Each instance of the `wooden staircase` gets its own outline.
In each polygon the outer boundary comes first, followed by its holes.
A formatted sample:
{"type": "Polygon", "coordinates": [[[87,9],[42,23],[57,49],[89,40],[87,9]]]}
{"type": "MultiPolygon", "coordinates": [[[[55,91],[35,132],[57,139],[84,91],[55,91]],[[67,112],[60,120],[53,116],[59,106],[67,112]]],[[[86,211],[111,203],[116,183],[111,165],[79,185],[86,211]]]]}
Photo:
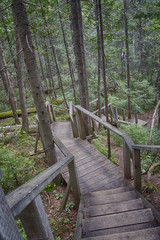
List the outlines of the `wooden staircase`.
{"type": "MultiPolygon", "coordinates": [[[[85,240],[120,240],[124,239],[135,240],[156,240],[160,239],[160,228],[154,217],[151,209],[145,207],[141,198],[139,198],[134,190],[131,190],[127,187],[122,187],[114,189],[92,192],[84,196],[84,200],[83,217],[81,224],[82,228],[82,232],[81,239],[85,240]]],[[[76,240],[80,239],[74,235],[76,240]]]]}

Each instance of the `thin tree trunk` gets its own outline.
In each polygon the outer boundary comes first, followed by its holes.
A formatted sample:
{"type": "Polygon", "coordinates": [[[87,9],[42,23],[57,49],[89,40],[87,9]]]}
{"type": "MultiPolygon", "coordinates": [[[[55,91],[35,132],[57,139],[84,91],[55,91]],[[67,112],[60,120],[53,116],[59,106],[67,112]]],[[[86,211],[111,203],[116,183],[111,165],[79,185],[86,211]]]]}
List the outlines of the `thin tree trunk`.
{"type": "Polygon", "coordinates": [[[66,52],[67,59],[70,73],[70,75],[72,83],[73,93],[75,104],[77,104],[77,101],[75,87],[75,78],[73,69],[71,60],[70,59],[69,53],[68,46],[66,39],[64,30],[62,22],[62,18],[60,13],[59,11],[59,16],[61,27],[62,32],[63,36],[63,39],[66,52]]]}
{"type": "Polygon", "coordinates": [[[17,69],[17,65],[15,59],[12,57],[14,57],[14,52],[13,54],[12,46],[8,32],[8,30],[3,16],[1,12],[1,17],[3,24],[4,28],[8,43],[11,57],[13,58],[13,60],[14,65],[15,69],[17,69]]]}
{"type": "MultiPolygon", "coordinates": [[[[45,83],[46,90],[48,91],[48,95],[49,93],[48,84],[46,79],[44,71],[42,62],[41,55],[38,50],[37,52],[38,58],[39,60],[40,68],[42,76],[42,78],[45,83]]],[[[38,49],[38,43],[36,35],[34,37],[36,46],[38,49]]]]}
{"type": "Polygon", "coordinates": [[[130,68],[129,53],[129,43],[128,28],[128,23],[127,8],[127,0],[123,0],[124,6],[124,13],[125,29],[125,42],[126,52],[127,68],[127,80],[128,96],[128,119],[131,119],[131,106],[130,91],[130,68]]]}
{"type": "Polygon", "coordinates": [[[99,10],[97,0],[95,0],[96,7],[95,8],[96,22],[97,38],[98,54],[98,90],[97,88],[98,92],[98,116],[101,117],[101,45],[100,36],[99,21],[99,10]]]}
{"type": "Polygon", "coordinates": [[[139,21],[139,44],[140,58],[140,66],[141,78],[142,82],[144,77],[143,75],[144,75],[143,67],[144,69],[143,54],[143,46],[142,31],[142,18],[140,18],[139,21]]]}
{"type": "MultiPolygon", "coordinates": [[[[24,66],[23,61],[23,57],[22,46],[17,29],[15,27],[16,44],[16,49],[18,54],[17,55],[17,78],[19,90],[20,104],[22,116],[22,129],[28,133],[29,131],[29,125],[27,109],[26,98],[26,96],[24,84],[24,69],[23,71],[24,66]]],[[[15,26],[16,26],[16,22],[14,14],[13,13],[14,21],[15,26]]]]}
{"type": "MultiPolygon", "coordinates": [[[[109,122],[108,109],[108,92],[106,80],[106,76],[105,63],[104,44],[103,35],[103,24],[102,17],[101,4],[101,0],[98,0],[99,12],[100,28],[101,47],[102,53],[102,74],[104,86],[104,93],[105,103],[105,107],[106,121],[109,122]]],[[[108,158],[112,157],[111,156],[110,138],[110,131],[107,129],[108,148],[108,158]]]]}
{"type": "MultiPolygon", "coordinates": [[[[46,20],[44,10],[41,4],[42,15],[43,19],[45,23],[45,25],[47,28],[48,37],[49,41],[52,51],[53,56],[54,58],[56,70],[58,78],[59,83],[60,85],[60,89],[61,89],[64,101],[67,108],[67,109],[69,108],[66,97],[65,96],[64,90],[63,88],[63,84],[60,71],[59,68],[57,57],[56,52],[56,50],[53,44],[53,41],[52,41],[50,33],[48,28],[48,24],[46,20]]],[[[41,3],[41,1],[42,0],[40,0],[40,5],[41,3]]]]}
{"type": "Polygon", "coordinates": [[[13,118],[14,116],[15,122],[16,124],[20,124],[20,122],[18,116],[16,112],[17,107],[15,95],[12,83],[10,79],[9,73],[7,69],[7,66],[5,58],[4,51],[2,47],[2,45],[0,42],[0,58],[1,56],[0,67],[1,71],[0,72],[1,76],[5,89],[6,92],[9,98],[9,102],[13,113],[13,118]],[[1,69],[4,68],[3,70],[1,69]]]}
{"type": "Polygon", "coordinates": [[[50,88],[52,89],[53,88],[54,97],[57,98],[56,92],[55,90],[55,86],[52,74],[51,66],[49,56],[48,48],[46,42],[46,37],[43,37],[43,41],[46,54],[45,57],[46,55],[47,69],[47,73],[49,81],[50,88]]]}
{"type": "Polygon", "coordinates": [[[45,103],[45,99],[43,94],[42,87],[38,70],[38,67],[36,62],[36,58],[33,45],[31,33],[29,26],[29,23],[26,10],[25,5],[23,0],[12,0],[12,6],[15,18],[15,19],[17,23],[16,27],[19,34],[23,49],[25,62],[28,72],[30,79],[33,97],[37,112],[40,125],[41,133],[41,137],[42,137],[45,148],[46,157],[47,157],[49,165],[55,164],[57,160],[56,155],[51,128],[49,121],[49,117],[47,111],[47,109],[45,103]]]}

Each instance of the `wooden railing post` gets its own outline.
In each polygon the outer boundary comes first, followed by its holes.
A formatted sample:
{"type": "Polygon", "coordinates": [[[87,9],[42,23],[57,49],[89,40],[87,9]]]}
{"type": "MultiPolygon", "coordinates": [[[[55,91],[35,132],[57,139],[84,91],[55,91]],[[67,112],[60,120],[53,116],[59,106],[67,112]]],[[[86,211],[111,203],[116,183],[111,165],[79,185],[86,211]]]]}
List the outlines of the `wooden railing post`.
{"type": "Polygon", "coordinates": [[[86,134],[84,121],[82,115],[81,111],[80,111],[77,109],[76,108],[77,122],[78,128],[79,136],[82,140],[86,138],[86,134]]]}
{"type": "Polygon", "coordinates": [[[77,176],[74,163],[74,160],[72,161],[68,164],[68,168],[71,182],[71,186],[72,190],[75,203],[76,210],[77,209],[78,209],[80,201],[80,192],[78,183],[77,176]]]}
{"type": "Polygon", "coordinates": [[[123,109],[123,121],[125,121],[126,120],[125,115],[125,109],[123,109]]]}
{"type": "Polygon", "coordinates": [[[19,216],[22,222],[24,228],[27,235],[28,239],[32,240],[41,239],[54,240],[50,226],[45,212],[44,206],[41,199],[40,195],[38,195],[23,211],[19,216]]]}
{"type": "Polygon", "coordinates": [[[123,140],[123,154],[124,170],[124,177],[127,179],[131,179],[131,171],[130,156],[130,149],[128,147],[128,145],[127,145],[125,140],[123,140]]]}
{"type": "Polygon", "coordinates": [[[138,115],[139,114],[135,113],[135,123],[138,124],[138,115]]]}
{"type": "Polygon", "coordinates": [[[12,213],[10,207],[9,207],[2,189],[0,185],[0,239],[2,240],[11,239],[18,240],[22,240],[22,238],[19,231],[12,213]]]}
{"type": "Polygon", "coordinates": [[[52,104],[51,103],[50,107],[52,115],[52,118],[55,123],[56,121],[56,117],[54,109],[52,104]]]}
{"type": "Polygon", "coordinates": [[[134,183],[135,189],[137,189],[140,193],[141,191],[141,186],[142,188],[141,183],[141,166],[140,153],[140,149],[133,149],[133,159],[134,175],[134,183]]]}

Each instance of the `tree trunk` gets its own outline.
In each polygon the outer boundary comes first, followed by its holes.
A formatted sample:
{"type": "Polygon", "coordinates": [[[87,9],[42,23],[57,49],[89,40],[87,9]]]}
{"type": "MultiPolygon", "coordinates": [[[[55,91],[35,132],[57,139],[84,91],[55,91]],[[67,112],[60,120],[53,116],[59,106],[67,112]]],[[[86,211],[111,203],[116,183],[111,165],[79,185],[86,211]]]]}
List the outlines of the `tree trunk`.
{"type": "Polygon", "coordinates": [[[98,92],[98,116],[101,117],[101,46],[100,33],[99,24],[100,26],[99,21],[99,10],[97,0],[95,0],[96,7],[95,8],[96,22],[97,38],[98,54],[98,90],[97,88],[98,92]]]}
{"type": "Polygon", "coordinates": [[[43,41],[46,54],[45,56],[46,58],[47,67],[46,71],[47,69],[47,74],[49,81],[50,90],[53,88],[54,97],[57,98],[56,92],[55,90],[55,86],[52,74],[51,66],[49,56],[48,48],[46,42],[46,37],[43,37],[43,41]]]}
{"type": "MultiPolygon", "coordinates": [[[[49,41],[52,51],[54,59],[56,70],[58,78],[59,83],[60,85],[60,89],[61,89],[64,101],[67,108],[68,109],[69,109],[68,102],[67,104],[67,99],[66,99],[63,87],[63,84],[60,71],[59,68],[57,57],[55,48],[53,44],[53,41],[52,41],[50,33],[48,28],[48,24],[46,20],[44,10],[41,4],[42,15],[43,19],[45,23],[45,25],[47,28],[48,37],[49,41]]],[[[41,2],[41,0],[40,0],[40,4],[41,2]]]]}
{"type": "Polygon", "coordinates": [[[140,67],[141,77],[141,81],[143,81],[143,77],[144,73],[143,68],[144,68],[143,55],[143,46],[142,31],[142,18],[140,18],[139,21],[139,44],[140,58],[140,67]]]}
{"type": "MultiPolygon", "coordinates": [[[[101,42],[102,58],[102,74],[104,86],[104,93],[105,103],[105,107],[106,121],[109,122],[108,111],[108,92],[106,80],[106,76],[105,63],[104,46],[103,33],[103,24],[102,17],[101,4],[101,0],[98,0],[99,12],[100,28],[100,38],[101,42]]],[[[112,157],[111,156],[110,138],[110,131],[107,129],[108,148],[108,158],[112,157]]]]}
{"type": "Polygon", "coordinates": [[[36,62],[36,58],[33,45],[31,33],[29,26],[29,23],[26,10],[25,5],[23,0],[12,0],[12,6],[15,18],[15,19],[17,23],[16,27],[20,37],[20,41],[21,41],[24,53],[25,62],[30,79],[31,87],[34,100],[39,120],[40,127],[41,131],[41,136],[43,140],[44,143],[46,156],[48,160],[48,162],[50,166],[55,163],[57,162],[56,155],[51,128],[49,121],[49,117],[47,111],[47,109],[45,103],[45,99],[43,94],[42,87],[38,70],[38,67],[36,62]]]}
{"type": "MultiPolygon", "coordinates": [[[[29,131],[29,125],[27,109],[26,98],[26,96],[24,84],[24,72],[23,68],[24,68],[23,60],[23,56],[22,47],[18,32],[16,28],[15,29],[16,42],[17,58],[17,78],[19,90],[20,104],[22,115],[22,129],[28,133],[29,131]]],[[[13,13],[14,21],[15,26],[16,26],[16,22],[14,14],[13,13]]]]}
{"type": "Polygon", "coordinates": [[[61,27],[62,32],[63,36],[63,39],[66,52],[67,59],[70,73],[70,75],[72,83],[73,93],[75,104],[77,104],[77,101],[75,87],[75,78],[73,69],[71,60],[70,59],[69,53],[68,46],[66,39],[64,30],[62,22],[62,18],[60,13],[59,11],[59,16],[61,27]]]}
{"type": "MultiPolygon", "coordinates": [[[[46,79],[43,67],[41,55],[39,52],[39,49],[37,52],[37,53],[39,61],[40,67],[42,78],[45,83],[46,90],[48,91],[48,95],[50,93],[48,87],[47,79],[46,79]]],[[[38,48],[38,43],[36,35],[34,36],[36,47],[38,48]]]]}
{"type": "MultiPolygon", "coordinates": [[[[86,68],[86,64],[84,50],[84,45],[83,36],[82,25],[81,12],[80,1],[78,0],[72,0],[70,1],[71,9],[71,20],[73,39],[74,49],[75,59],[78,77],[79,89],[80,102],[81,106],[85,108],[85,109],[89,109],[89,103],[88,88],[87,79],[86,68]]],[[[85,116],[82,117],[84,118],[86,125],[86,134],[90,133],[89,132],[89,121],[87,117],[85,116]]]]}
{"type": "Polygon", "coordinates": [[[4,86],[6,92],[9,98],[9,102],[13,113],[13,118],[14,116],[15,122],[16,124],[20,124],[20,122],[18,116],[16,112],[17,107],[15,95],[12,83],[10,79],[9,73],[7,69],[7,66],[5,58],[4,51],[2,47],[2,45],[0,42],[0,58],[1,56],[0,67],[1,71],[0,72],[1,76],[4,86]]]}
{"type": "Polygon", "coordinates": [[[127,68],[127,80],[128,96],[128,119],[131,119],[131,106],[130,91],[130,67],[129,52],[129,43],[128,28],[128,23],[127,8],[127,0],[123,0],[124,6],[124,14],[125,30],[125,42],[126,52],[127,68]]]}

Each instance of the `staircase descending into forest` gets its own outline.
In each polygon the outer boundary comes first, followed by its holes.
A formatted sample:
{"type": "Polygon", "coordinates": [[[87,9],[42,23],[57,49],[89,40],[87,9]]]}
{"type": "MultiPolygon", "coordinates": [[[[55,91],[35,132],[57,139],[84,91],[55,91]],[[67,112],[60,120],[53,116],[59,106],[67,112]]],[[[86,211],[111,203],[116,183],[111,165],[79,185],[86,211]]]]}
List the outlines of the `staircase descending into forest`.
{"type": "Polygon", "coordinates": [[[67,184],[66,193],[64,199],[63,206],[65,206],[70,189],[72,190],[75,201],[75,205],[78,210],[76,228],[74,236],[74,240],[149,240],[156,240],[160,239],[160,214],[141,194],[141,175],[140,150],[153,151],[160,152],[160,146],[135,145],[130,137],[115,127],[90,112],[79,106],[70,105],[70,122],[55,122],[55,116],[53,106],[48,104],[47,106],[54,140],[57,148],[57,156],[59,161],[34,178],[6,196],[5,198],[1,189],[0,200],[2,202],[0,210],[3,210],[0,220],[0,236],[4,239],[12,239],[17,240],[21,239],[15,225],[14,217],[20,216],[29,239],[43,239],[54,240],[40,196],[40,192],[56,177],[61,173],[67,184]],[[123,161],[124,169],[122,170],[114,164],[103,155],[86,140],[86,123],[83,119],[84,114],[88,117],[89,121],[90,134],[92,135],[94,130],[95,121],[102,126],[117,135],[123,139],[123,161]],[[133,177],[131,173],[131,158],[133,161],[133,177]],[[130,184],[132,176],[134,179],[134,186],[130,184]],[[6,238],[6,236],[13,236],[13,238],[6,238]],[[3,222],[6,222],[5,229],[3,222]]]}

